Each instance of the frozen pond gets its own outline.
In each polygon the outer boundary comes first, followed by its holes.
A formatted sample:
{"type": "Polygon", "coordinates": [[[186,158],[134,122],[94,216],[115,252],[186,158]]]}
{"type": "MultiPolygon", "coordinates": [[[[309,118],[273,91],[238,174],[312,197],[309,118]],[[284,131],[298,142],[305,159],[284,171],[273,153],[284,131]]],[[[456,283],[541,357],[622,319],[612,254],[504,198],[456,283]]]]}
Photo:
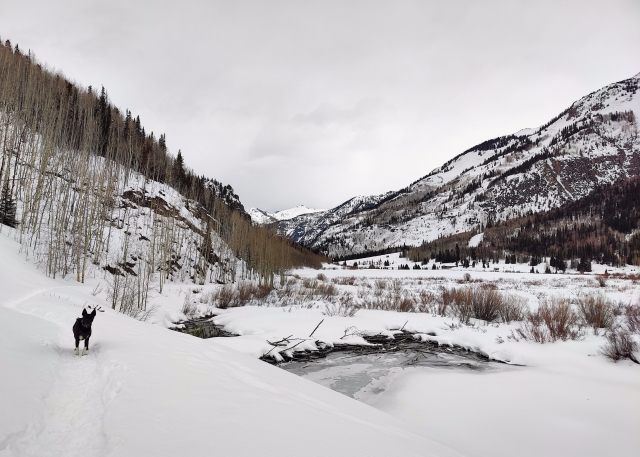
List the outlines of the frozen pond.
{"type": "Polygon", "coordinates": [[[504,364],[488,361],[470,352],[468,357],[440,351],[436,352],[425,350],[407,350],[390,353],[370,354],[359,355],[347,351],[331,352],[324,358],[309,362],[289,362],[278,365],[283,369],[365,403],[372,404],[380,394],[386,390],[396,376],[409,370],[431,370],[436,369],[473,371],[477,372],[490,371],[507,368],[504,364]]]}

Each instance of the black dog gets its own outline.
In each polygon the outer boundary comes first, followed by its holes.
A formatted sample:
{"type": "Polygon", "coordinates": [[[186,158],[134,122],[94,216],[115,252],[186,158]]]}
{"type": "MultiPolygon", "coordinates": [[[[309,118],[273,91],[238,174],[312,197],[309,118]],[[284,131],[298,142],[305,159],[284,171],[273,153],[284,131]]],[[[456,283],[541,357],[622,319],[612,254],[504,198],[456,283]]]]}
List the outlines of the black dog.
{"type": "Polygon", "coordinates": [[[96,310],[95,308],[91,313],[87,313],[86,309],[83,309],[81,318],[77,318],[75,323],[73,327],[73,331],[75,339],[75,354],[78,355],[80,350],[78,348],[80,340],[84,340],[85,346],[82,353],[83,356],[86,355],[89,348],[89,339],[92,333],[91,328],[92,322],[96,315],[96,310]]]}

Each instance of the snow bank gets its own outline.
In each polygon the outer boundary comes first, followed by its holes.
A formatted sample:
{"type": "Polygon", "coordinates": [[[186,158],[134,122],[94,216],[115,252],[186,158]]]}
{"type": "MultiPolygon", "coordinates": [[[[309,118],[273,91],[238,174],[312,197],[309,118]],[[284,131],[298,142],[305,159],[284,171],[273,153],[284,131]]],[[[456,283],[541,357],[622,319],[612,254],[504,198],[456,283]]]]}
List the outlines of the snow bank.
{"type": "Polygon", "coordinates": [[[106,304],[90,294],[94,284],[80,285],[73,281],[48,279],[18,255],[18,245],[2,233],[0,241],[0,360],[3,366],[0,423],[0,456],[42,455],[59,456],[152,456],[198,455],[265,456],[351,456],[356,455],[387,456],[393,454],[446,456],[461,455],[403,422],[375,409],[218,344],[134,320],[107,310],[94,320],[89,356],[74,357],[71,327],[85,304],[106,304]]]}

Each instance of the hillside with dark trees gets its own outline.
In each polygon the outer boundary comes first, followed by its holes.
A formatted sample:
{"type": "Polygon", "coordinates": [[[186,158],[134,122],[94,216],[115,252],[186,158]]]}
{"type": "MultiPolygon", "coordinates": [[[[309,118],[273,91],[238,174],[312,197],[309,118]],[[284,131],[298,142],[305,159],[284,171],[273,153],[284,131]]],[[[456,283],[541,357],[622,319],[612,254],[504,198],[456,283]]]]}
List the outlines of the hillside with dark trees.
{"type": "Polygon", "coordinates": [[[37,61],[31,52],[23,52],[17,44],[0,41],[0,223],[18,228],[19,239],[51,275],[76,273],[79,281],[83,281],[87,267],[107,262],[109,270],[117,275],[133,271],[131,264],[145,263],[145,270],[152,279],[160,271],[168,279],[179,265],[194,281],[235,279],[237,261],[242,261],[242,275],[272,284],[274,278],[293,266],[320,266],[323,258],[279,235],[271,228],[254,226],[232,187],[194,172],[185,161],[181,150],[174,155],[168,150],[165,133],[157,134],[145,127],[139,116],[112,103],[105,88],[83,87],[37,61]],[[132,230],[136,231],[135,246],[130,246],[132,230]],[[165,188],[158,194],[148,194],[152,189],[165,188]],[[176,190],[180,198],[164,196],[176,190]],[[117,232],[124,238],[114,245],[117,232]],[[114,267],[116,254],[121,258],[114,267]]]}
{"type": "Polygon", "coordinates": [[[411,260],[420,261],[432,259],[443,262],[488,262],[504,259],[511,264],[514,259],[520,263],[527,262],[534,266],[541,262],[543,257],[549,257],[551,266],[560,269],[571,267],[578,269],[585,268],[589,261],[613,266],[630,265],[640,265],[640,234],[638,230],[640,218],[640,178],[622,179],[611,185],[596,188],[591,195],[547,212],[541,212],[534,215],[503,221],[485,228],[482,242],[476,247],[468,247],[469,240],[477,232],[468,232],[438,239],[407,251],[411,260]]]}

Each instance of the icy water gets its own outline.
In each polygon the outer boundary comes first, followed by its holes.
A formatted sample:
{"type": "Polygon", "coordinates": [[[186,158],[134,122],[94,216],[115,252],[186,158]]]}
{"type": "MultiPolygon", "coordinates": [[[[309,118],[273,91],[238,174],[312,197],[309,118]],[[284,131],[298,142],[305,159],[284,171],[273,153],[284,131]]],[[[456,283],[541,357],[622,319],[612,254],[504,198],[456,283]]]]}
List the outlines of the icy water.
{"type": "MultiPolygon", "coordinates": [[[[395,377],[409,370],[428,370],[439,369],[481,372],[507,368],[504,364],[491,361],[475,353],[453,348],[426,343],[420,343],[404,334],[404,342],[392,340],[404,346],[403,350],[394,345],[380,346],[380,352],[360,354],[356,349],[336,349],[322,358],[303,361],[293,361],[277,364],[280,368],[358,400],[372,405],[381,393],[387,389],[395,377]]],[[[199,338],[224,337],[236,336],[225,331],[211,322],[209,316],[178,323],[174,330],[190,334],[199,338]]]]}
{"type": "Polygon", "coordinates": [[[290,362],[279,364],[280,368],[305,378],[360,401],[371,404],[390,384],[397,375],[408,370],[431,370],[435,369],[458,370],[481,372],[503,368],[503,364],[446,353],[428,353],[408,350],[400,352],[362,355],[349,353],[349,351],[333,352],[328,354],[326,358],[310,362],[290,362]]]}

